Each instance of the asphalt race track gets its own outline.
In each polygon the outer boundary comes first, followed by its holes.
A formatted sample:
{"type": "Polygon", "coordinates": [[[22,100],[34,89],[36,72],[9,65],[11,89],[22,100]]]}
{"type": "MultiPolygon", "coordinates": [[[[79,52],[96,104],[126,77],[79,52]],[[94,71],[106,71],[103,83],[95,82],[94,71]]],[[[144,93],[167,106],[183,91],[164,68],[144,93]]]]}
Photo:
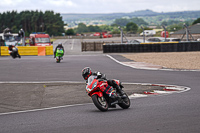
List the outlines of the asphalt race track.
{"type": "Polygon", "coordinates": [[[118,107],[115,109],[110,109],[106,112],[101,112],[92,104],[75,105],[54,109],[25,112],[2,115],[0,113],[0,133],[25,133],[29,132],[34,133],[89,133],[93,132],[98,133],[115,133],[113,132],[122,133],[153,133],[157,132],[164,133],[198,133],[200,130],[200,86],[199,80],[200,78],[200,71],[165,71],[147,70],[135,69],[121,65],[112,60],[100,52],[80,52],[80,40],[72,40],[56,40],[55,45],[58,41],[62,41],[66,51],[64,59],[61,63],[56,63],[52,56],[24,56],[20,59],[13,59],[10,57],[0,57],[0,82],[15,81],[27,81],[31,82],[36,81],[83,81],[81,74],[81,70],[86,66],[90,66],[95,71],[99,71],[106,74],[108,79],[115,78],[119,79],[123,82],[138,83],[147,83],[164,84],[186,86],[191,88],[191,90],[183,93],[175,93],[170,95],[158,96],[153,96],[142,98],[132,99],[130,109],[124,110],[118,107]]]}

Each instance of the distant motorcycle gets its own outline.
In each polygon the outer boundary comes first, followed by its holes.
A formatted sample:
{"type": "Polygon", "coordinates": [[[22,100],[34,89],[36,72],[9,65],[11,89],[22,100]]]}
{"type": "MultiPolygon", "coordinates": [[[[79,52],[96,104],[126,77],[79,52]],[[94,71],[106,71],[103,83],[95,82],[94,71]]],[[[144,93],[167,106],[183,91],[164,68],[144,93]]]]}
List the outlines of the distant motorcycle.
{"type": "Polygon", "coordinates": [[[18,52],[18,48],[14,46],[9,46],[9,53],[12,57],[14,60],[16,57],[21,58],[20,54],[18,52]]]}
{"type": "MultiPolygon", "coordinates": [[[[91,76],[88,78],[88,82],[86,86],[86,90],[89,96],[92,98],[93,102],[97,108],[101,111],[107,111],[109,107],[110,108],[116,107],[116,104],[118,104],[121,108],[126,109],[130,107],[130,100],[126,93],[125,94],[126,97],[124,97],[122,98],[117,91],[113,88],[112,87],[108,88],[108,84],[106,80],[98,79],[97,80],[96,76],[91,76]]],[[[124,88],[123,87],[119,81],[120,80],[115,80],[118,85],[122,88],[124,88]]]]}
{"type": "Polygon", "coordinates": [[[59,62],[63,59],[64,51],[62,48],[57,48],[56,53],[56,62],[59,63],[61,63],[59,62]]]}

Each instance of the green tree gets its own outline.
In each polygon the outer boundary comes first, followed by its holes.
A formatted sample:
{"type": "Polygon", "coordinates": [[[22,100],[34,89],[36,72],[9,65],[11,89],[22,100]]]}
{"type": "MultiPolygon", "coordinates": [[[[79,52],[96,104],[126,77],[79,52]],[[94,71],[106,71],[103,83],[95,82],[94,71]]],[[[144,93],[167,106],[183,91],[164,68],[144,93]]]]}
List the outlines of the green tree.
{"type": "Polygon", "coordinates": [[[121,19],[116,19],[114,22],[114,24],[116,24],[120,26],[126,26],[126,24],[130,22],[130,20],[125,18],[119,18],[121,19]]]}
{"type": "Polygon", "coordinates": [[[172,32],[177,31],[183,28],[183,25],[181,24],[172,24],[174,25],[169,25],[167,28],[167,30],[172,32]]]}
{"type": "Polygon", "coordinates": [[[141,25],[146,26],[149,24],[142,19],[143,18],[139,18],[135,17],[137,18],[130,18],[132,19],[123,18],[117,19],[112,23],[120,26],[125,26],[130,22],[132,22],[140,26],[141,25]]]}
{"type": "Polygon", "coordinates": [[[87,26],[83,23],[79,23],[78,26],[77,30],[76,28],[77,33],[81,33],[88,32],[88,30],[87,26]]]}
{"type": "Polygon", "coordinates": [[[118,27],[113,27],[113,29],[111,31],[112,34],[120,34],[120,31],[118,27]]]}
{"type": "Polygon", "coordinates": [[[9,28],[13,31],[11,32],[17,32],[22,28],[25,32],[27,36],[28,33],[28,35],[33,32],[45,32],[51,35],[61,35],[64,31],[64,23],[62,20],[62,18],[59,13],[56,13],[56,14],[52,11],[45,11],[45,13],[44,13],[41,11],[35,10],[37,11],[30,11],[26,10],[19,13],[16,12],[16,11],[0,13],[0,30],[2,31],[6,28],[8,27],[9,28]]]}
{"type": "Polygon", "coordinates": [[[199,23],[200,23],[200,18],[196,19],[192,24],[193,25],[199,23]]]}
{"type": "Polygon", "coordinates": [[[137,24],[133,23],[134,22],[129,22],[126,26],[126,30],[129,32],[134,34],[137,33],[138,28],[137,24]]]}
{"type": "Polygon", "coordinates": [[[169,24],[165,21],[164,21],[160,24],[166,26],[169,24]]]}
{"type": "Polygon", "coordinates": [[[65,32],[66,34],[67,35],[75,35],[75,33],[73,29],[69,29],[65,32]]]}
{"type": "Polygon", "coordinates": [[[143,18],[139,18],[135,17],[137,18],[132,18],[131,17],[130,22],[132,22],[140,26],[143,25],[143,26],[147,26],[149,24],[142,19],[143,18]]]}
{"type": "Polygon", "coordinates": [[[91,25],[87,27],[89,32],[101,32],[101,30],[99,26],[95,26],[91,25]]]}

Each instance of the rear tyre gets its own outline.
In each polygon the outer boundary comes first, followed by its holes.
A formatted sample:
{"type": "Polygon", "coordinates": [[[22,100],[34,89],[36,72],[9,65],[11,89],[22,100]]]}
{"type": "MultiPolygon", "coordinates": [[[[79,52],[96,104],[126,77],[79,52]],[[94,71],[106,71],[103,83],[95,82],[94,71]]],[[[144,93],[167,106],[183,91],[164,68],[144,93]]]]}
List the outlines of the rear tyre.
{"type": "Polygon", "coordinates": [[[128,96],[126,95],[128,94],[125,94],[126,96],[127,97],[122,99],[122,103],[118,103],[119,106],[124,109],[128,109],[130,106],[130,100],[128,96]]]}
{"type": "Polygon", "coordinates": [[[99,96],[95,94],[95,95],[92,96],[93,103],[94,103],[97,108],[101,111],[103,111],[103,112],[108,110],[108,104],[105,98],[103,97],[99,97],[99,96]]]}

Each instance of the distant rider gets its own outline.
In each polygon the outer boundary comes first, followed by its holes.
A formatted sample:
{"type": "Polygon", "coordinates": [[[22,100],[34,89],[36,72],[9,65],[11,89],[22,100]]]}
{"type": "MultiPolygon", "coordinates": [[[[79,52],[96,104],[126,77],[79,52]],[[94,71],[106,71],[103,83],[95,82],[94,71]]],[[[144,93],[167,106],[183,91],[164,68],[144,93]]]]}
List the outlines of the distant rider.
{"type": "MultiPolygon", "coordinates": [[[[62,48],[63,49],[63,53],[64,51],[64,47],[63,47],[61,42],[59,42],[55,49],[54,54],[54,58],[56,58],[56,52],[58,48],[62,48]]],[[[63,54],[64,57],[64,53],[63,54]]]]}
{"type": "Polygon", "coordinates": [[[88,82],[88,79],[91,75],[96,76],[97,76],[97,79],[102,79],[107,81],[108,85],[113,86],[111,87],[116,88],[117,91],[119,92],[120,96],[124,96],[124,93],[121,88],[115,81],[116,80],[108,80],[106,79],[106,75],[99,72],[93,72],[95,73],[92,72],[90,67],[86,67],[82,70],[82,74],[83,78],[87,81],[85,82],[88,82]]]}
{"type": "MultiPolygon", "coordinates": [[[[15,54],[13,51],[13,48],[16,46],[10,45],[8,47],[9,53],[14,59],[15,57],[14,53],[15,54]]],[[[16,54],[16,58],[17,57],[21,58],[20,54],[17,52],[16,54]]]]}

